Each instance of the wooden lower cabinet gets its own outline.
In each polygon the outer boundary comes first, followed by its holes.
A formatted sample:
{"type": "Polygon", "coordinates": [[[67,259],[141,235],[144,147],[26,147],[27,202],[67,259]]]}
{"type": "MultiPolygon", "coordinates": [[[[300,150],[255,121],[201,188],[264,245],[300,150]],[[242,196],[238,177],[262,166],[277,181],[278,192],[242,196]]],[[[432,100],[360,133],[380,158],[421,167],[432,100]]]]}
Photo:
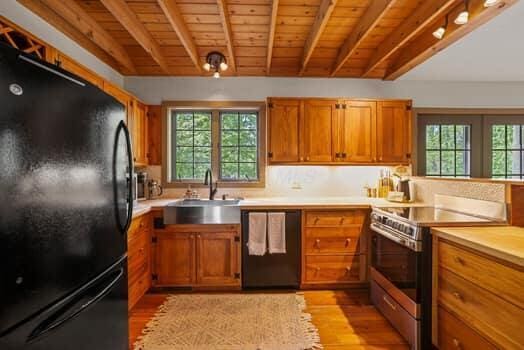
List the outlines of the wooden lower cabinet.
{"type": "Polygon", "coordinates": [[[524,323],[524,301],[522,283],[524,270],[520,267],[444,239],[436,238],[434,242],[437,254],[434,269],[436,288],[436,308],[438,321],[436,326],[438,347],[444,349],[524,349],[524,333],[521,328],[524,323]]]}
{"type": "Polygon", "coordinates": [[[147,291],[151,286],[151,255],[150,248],[152,224],[151,217],[149,214],[134,218],[128,231],[128,308],[131,309],[136,303],[147,291]]]}
{"type": "Polygon", "coordinates": [[[168,225],[163,229],[155,230],[153,241],[153,286],[158,287],[178,286],[199,287],[240,287],[240,225],[168,225]]]}
{"type": "Polygon", "coordinates": [[[344,287],[352,285],[362,286],[367,278],[367,236],[364,224],[369,211],[362,209],[353,210],[307,210],[303,212],[302,235],[302,273],[301,286],[305,288],[326,287],[344,287]]]}

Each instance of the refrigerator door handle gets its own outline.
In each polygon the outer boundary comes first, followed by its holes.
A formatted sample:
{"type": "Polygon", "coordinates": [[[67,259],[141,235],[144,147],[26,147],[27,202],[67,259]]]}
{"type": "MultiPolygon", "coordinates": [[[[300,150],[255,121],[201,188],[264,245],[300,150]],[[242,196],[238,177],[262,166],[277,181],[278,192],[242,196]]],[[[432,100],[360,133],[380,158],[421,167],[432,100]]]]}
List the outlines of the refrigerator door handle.
{"type": "Polygon", "coordinates": [[[119,269],[114,271],[102,280],[90,287],[82,293],[80,293],[75,296],[37,326],[31,333],[28,338],[28,342],[32,342],[51,331],[56,329],[75,318],[88,308],[106,296],[112,289],[115,284],[121,279],[124,274],[124,268],[119,269]],[[79,303],[88,292],[96,293],[94,297],[85,302],[82,302],[77,308],[71,309],[71,307],[79,303]]]}
{"type": "Polygon", "coordinates": [[[133,206],[133,188],[132,184],[133,170],[133,163],[132,150],[129,130],[128,129],[123,119],[118,125],[114,148],[113,163],[113,181],[116,213],[118,229],[122,234],[126,234],[132,220],[133,206]],[[124,135],[126,144],[127,162],[128,163],[127,170],[128,172],[126,182],[127,180],[127,192],[126,196],[127,210],[127,215],[124,226],[122,222],[118,208],[117,185],[116,173],[117,171],[116,166],[119,138],[122,132],[124,135]]]}

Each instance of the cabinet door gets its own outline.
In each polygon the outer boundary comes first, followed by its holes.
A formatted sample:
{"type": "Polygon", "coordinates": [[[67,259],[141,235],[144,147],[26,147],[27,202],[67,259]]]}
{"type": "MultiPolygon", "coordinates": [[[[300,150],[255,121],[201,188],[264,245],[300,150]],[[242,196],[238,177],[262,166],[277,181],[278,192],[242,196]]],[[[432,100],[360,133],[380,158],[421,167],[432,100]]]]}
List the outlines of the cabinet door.
{"type": "Polygon", "coordinates": [[[378,162],[389,163],[408,163],[411,156],[411,115],[409,102],[403,101],[379,101],[377,105],[377,154],[378,162]]]}
{"type": "Polygon", "coordinates": [[[342,109],[339,109],[335,134],[337,139],[335,151],[335,160],[345,162],[372,162],[375,156],[376,112],[376,102],[366,101],[344,101],[342,109]]]}
{"type": "Polygon", "coordinates": [[[197,234],[197,284],[204,285],[240,285],[240,265],[239,261],[240,253],[240,240],[236,241],[234,237],[239,237],[239,232],[206,232],[197,234]]]}
{"type": "Polygon", "coordinates": [[[333,100],[306,100],[304,103],[304,118],[302,136],[303,134],[303,161],[308,162],[330,162],[334,159],[333,154],[333,126],[337,111],[336,109],[337,101],[333,100]]]}
{"type": "Polygon", "coordinates": [[[132,142],[133,153],[134,161],[136,165],[147,165],[147,106],[135,100],[134,99],[131,113],[131,121],[128,115],[128,123],[130,127],[132,142]]]}
{"type": "Polygon", "coordinates": [[[103,88],[104,92],[112,96],[125,106],[127,110],[127,108],[132,98],[127,92],[118,87],[113,84],[106,81],[104,81],[103,88]]]}
{"type": "Polygon", "coordinates": [[[63,55],[62,53],[58,53],[57,58],[57,63],[59,63],[60,67],[82,78],[103,90],[103,79],[99,76],[89,70],[76,62],[67,56],[63,55]]]}
{"type": "Polygon", "coordinates": [[[300,100],[269,100],[268,142],[268,158],[270,162],[299,162],[299,132],[300,110],[300,100]]]}
{"type": "Polygon", "coordinates": [[[158,286],[191,285],[195,282],[195,242],[193,233],[171,232],[155,232],[156,241],[153,245],[154,253],[154,272],[156,279],[153,279],[153,285],[158,286]]]}

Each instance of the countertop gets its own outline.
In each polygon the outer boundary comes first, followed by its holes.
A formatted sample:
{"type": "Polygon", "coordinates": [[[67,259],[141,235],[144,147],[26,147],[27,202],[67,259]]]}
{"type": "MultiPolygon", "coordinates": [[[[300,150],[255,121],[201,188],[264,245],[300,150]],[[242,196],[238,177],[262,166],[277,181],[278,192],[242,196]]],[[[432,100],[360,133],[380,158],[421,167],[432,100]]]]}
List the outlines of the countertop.
{"type": "Polygon", "coordinates": [[[500,226],[496,227],[444,227],[432,229],[432,233],[442,238],[495,257],[515,264],[524,267],[524,228],[512,226],[500,226]]]}
{"type": "MultiPolygon", "coordinates": [[[[371,206],[392,207],[396,207],[403,206],[407,207],[416,206],[424,206],[424,203],[404,203],[390,202],[382,198],[373,198],[352,196],[346,197],[277,197],[255,198],[250,198],[240,201],[239,205],[241,209],[261,209],[265,208],[286,209],[321,209],[370,208],[371,206]]],[[[137,217],[147,213],[151,210],[161,208],[172,202],[180,200],[180,198],[163,198],[152,200],[140,201],[138,205],[133,208],[133,217],[137,217]]]]}

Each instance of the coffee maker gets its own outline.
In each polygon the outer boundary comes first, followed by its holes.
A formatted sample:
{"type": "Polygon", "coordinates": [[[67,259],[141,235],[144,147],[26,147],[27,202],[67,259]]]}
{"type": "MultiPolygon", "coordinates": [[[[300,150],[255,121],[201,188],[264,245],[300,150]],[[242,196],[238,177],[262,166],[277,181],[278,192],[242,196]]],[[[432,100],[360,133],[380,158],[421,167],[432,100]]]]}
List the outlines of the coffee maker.
{"type": "Polygon", "coordinates": [[[145,172],[137,172],[137,196],[137,200],[146,200],[148,196],[148,174],[145,172]]]}

